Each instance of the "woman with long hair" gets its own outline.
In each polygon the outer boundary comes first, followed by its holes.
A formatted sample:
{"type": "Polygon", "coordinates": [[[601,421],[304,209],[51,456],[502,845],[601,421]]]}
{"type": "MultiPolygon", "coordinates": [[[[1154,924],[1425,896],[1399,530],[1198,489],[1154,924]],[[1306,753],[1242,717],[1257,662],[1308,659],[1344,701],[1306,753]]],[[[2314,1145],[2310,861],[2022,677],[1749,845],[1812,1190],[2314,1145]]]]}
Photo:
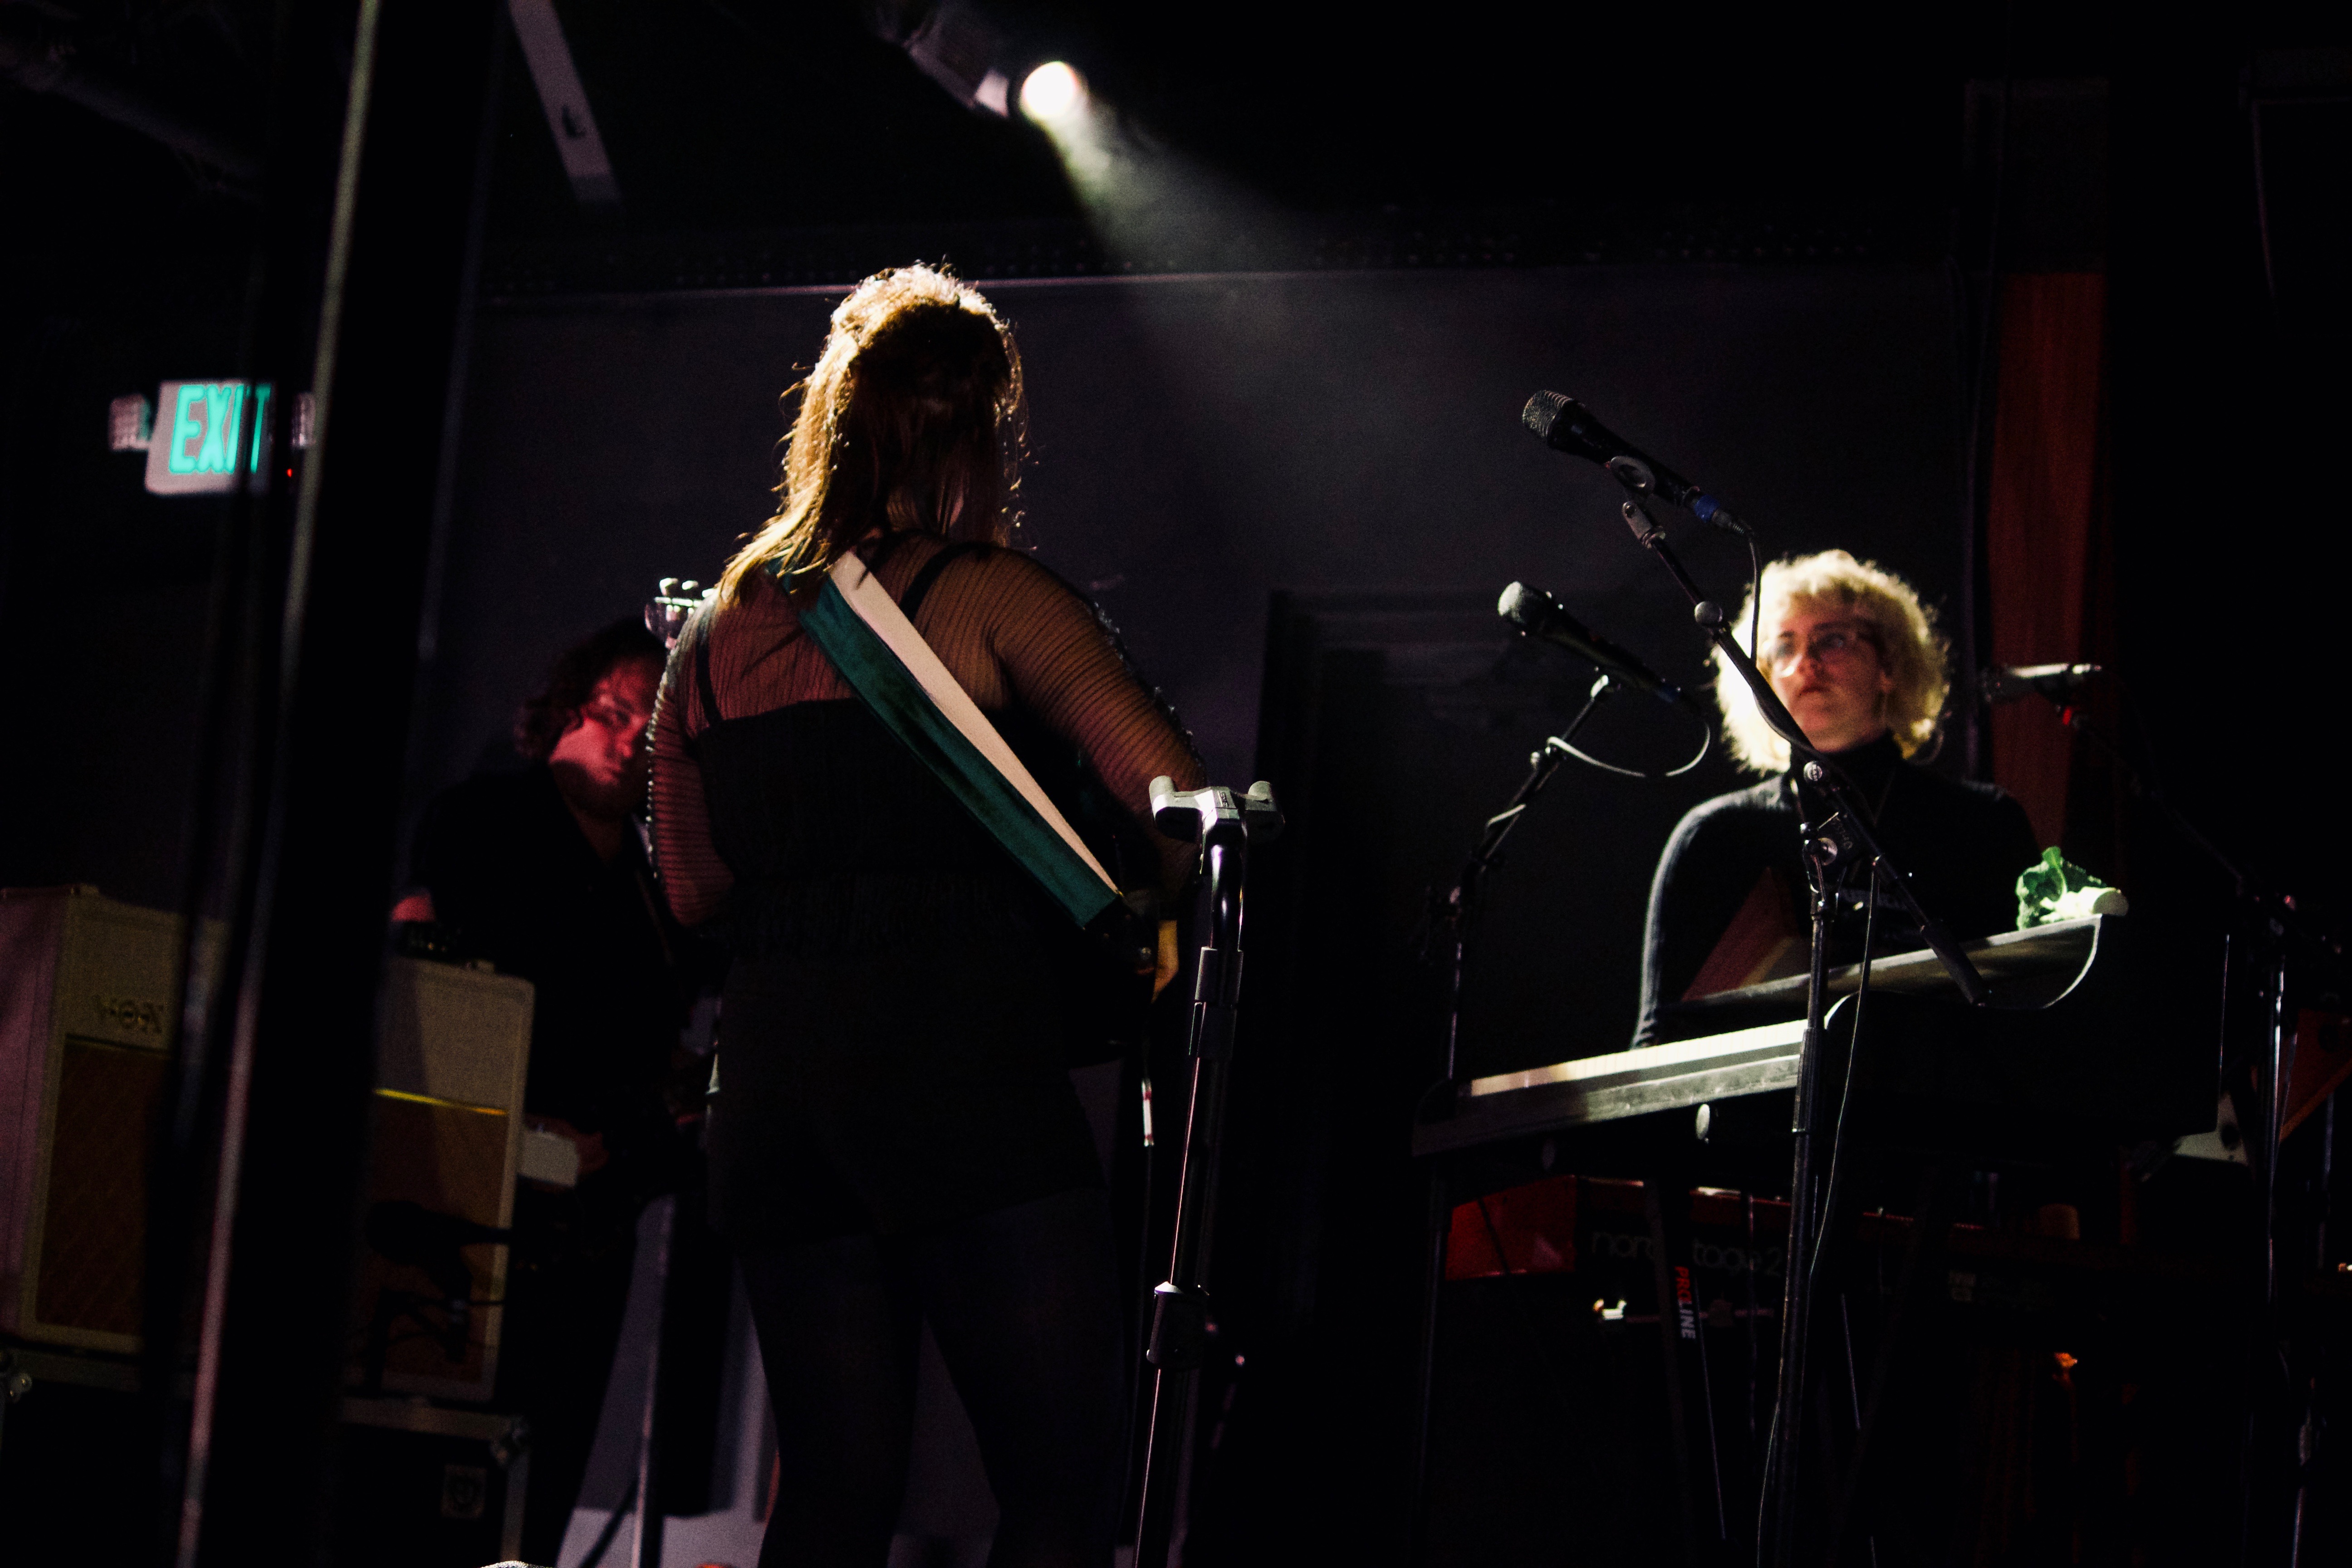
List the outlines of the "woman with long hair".
{"type": "MultiPolygon", "coordinates": [[[[1150,833],[1146,793],[1154,775],[1202,782],[1189,743],[1088,604],[1027,555],[1008,548],[1024,412],[1021,364],[1010,331],[975,289],[918,266],[870,278],[835,310],[824,349],[801,388],[774,519],[737,553],[672,654],[655,727],[655,837],[667,900],[685,924],[720,921],[735,945],[708,1122],[713,1215],[741,1258],[777,1419],[782,1476],[761,1563],[882,1563],[906,1485],[919,1327],[927,1320],[972,1422],[1001,1516],[991,1564],[1108,1564],[1123,1461],[1121,1317],[1103,1173],[1067,1073],[1069,919],[856,697],[799,621],[843,552],[855,551],[978,705],[1022,751],[1079,755],[1157,856],[1148,871],[1171,897],[1190,874],[1193,847],[1150,833]]],[[[1173,973],[1173,927],[1162,926],[1160,985],[1173,973]]]]}

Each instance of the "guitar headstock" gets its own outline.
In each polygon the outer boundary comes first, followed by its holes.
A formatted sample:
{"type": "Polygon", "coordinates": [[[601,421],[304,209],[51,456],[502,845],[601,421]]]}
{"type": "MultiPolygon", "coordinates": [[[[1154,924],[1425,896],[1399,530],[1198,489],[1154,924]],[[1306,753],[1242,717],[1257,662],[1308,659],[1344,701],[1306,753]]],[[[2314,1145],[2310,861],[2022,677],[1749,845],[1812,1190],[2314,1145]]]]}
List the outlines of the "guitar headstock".
{"type": "Polygon", "coordinates": [[[645,606],[645,623],[648,630],[663,639],[666,647],[674,647],[691,613],[716,592],[716,587],[703,587],[698,581],[664,577],[658,583],[656,595],[645,606]]]}

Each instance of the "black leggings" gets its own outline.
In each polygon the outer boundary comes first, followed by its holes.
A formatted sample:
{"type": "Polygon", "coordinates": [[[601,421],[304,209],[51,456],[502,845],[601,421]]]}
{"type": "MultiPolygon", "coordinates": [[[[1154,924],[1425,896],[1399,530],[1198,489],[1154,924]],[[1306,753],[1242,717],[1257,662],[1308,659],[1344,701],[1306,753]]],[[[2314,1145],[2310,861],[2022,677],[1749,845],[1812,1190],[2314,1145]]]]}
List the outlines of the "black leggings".
{"type": "Polygon", "coordinates": [[[989,1568],[1106,1568],[1111,1560],[1124,1451],[1120,1323],[1107,1194],[1097,1189],[1064,1192],[912,1236],[855,1237],[776,1248],[741,1247],[740,1255],[777,1422],[782,1477],[761,1557],[761,1568],[881,1568],[898,1517],[908,1476],[920,1325],[927,1320],[971,1423],[1001,1515],[989,1568]]]}

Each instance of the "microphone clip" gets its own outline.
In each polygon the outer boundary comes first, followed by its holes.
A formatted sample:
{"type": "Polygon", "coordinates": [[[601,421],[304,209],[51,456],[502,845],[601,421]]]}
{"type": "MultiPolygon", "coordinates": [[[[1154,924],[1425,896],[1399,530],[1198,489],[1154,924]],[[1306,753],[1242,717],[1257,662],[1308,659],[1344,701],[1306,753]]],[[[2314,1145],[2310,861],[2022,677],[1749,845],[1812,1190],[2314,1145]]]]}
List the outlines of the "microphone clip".
{"type": "Polygon", "coordinates": [[[1634,496],[1630,496],[1621,502],[1621,512],[1637,542],[1646,548],[1654,546],[1664,537],[1666,530],[1634,496]]]}
{"type": "MultiPolygon", "coordinates": [[[[1604,467],[1627,492],[1620,509],[1638,542],[1647,548],[1664,537],[1667,526],[1650,510],[1652,501],[1659,499],[1654,472],[1642,458],[1622,454],[1610,459],[1604,467]]],[[[1749,533],[1746,524],[1708,497],[1697,496],[1692,510],[1700,520],[1719,530],[1744,537],[1749,533]]]]}
{"type": "Polygon", "coordinates": [[[1655,476],[1649,467],[1639,458],[1629,455],[1621,455],[1610,458],[1604,467],[1626,489],[1638,497],[1646,497],[1655,491],[1655,476]]]}
{"type": "MultiPolygon", "coordinates": [[[[1638,539],[1645,545],[1664,533],[1664,525],[1648,511],[1651,500],[1669,499],[1659,492],[1657,477],[1652,467],[1638,456],[1622,454],[1611,458],[1603,466],[1628,493],[1624,507],[1638,539]],[[1647,520],[1646,524],[1633,523],[1631,514],[1637,507],[1647,520]]],[[[1685,503],[1694,517],[1712,527],[1742,538],[1752,535],[1748,524],[1707,495],[1693,490],[1685,503]]]]}

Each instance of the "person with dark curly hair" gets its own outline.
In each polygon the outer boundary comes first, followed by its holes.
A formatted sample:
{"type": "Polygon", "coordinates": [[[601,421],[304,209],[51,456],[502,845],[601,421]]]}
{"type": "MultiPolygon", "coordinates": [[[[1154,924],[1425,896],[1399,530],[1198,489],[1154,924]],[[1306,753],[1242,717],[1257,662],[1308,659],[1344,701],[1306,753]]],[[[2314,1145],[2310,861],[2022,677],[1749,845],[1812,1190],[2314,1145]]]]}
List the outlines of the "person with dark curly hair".
{"type": "Polygon", "coordinates": [[[560,655],[542,691],[524,703],[513,731],[521,770],[482,773],[442,793],[429,805],[413,847],[412,892],[394,910],[395,920],[433,921],[451,954],[531,981],[536,996],[524,1108],[531,1126],[568,1139],[579,1155],[579,1183],[567,1191],[526,1182],[518,1192],[496,1395],[501,1406],[528,1416],[534,1435],[521,1555],[531,1562],[554,1563],[586,1468],[631,1281],[637,1215],[649,1196],[672,1185],[685,1152],[664,1094],[697,979],[691,948],[656,894],[640,827],[650,772],[646,739],[665,657],[664,645],[635,619],[605,626],[560,655]]]}

